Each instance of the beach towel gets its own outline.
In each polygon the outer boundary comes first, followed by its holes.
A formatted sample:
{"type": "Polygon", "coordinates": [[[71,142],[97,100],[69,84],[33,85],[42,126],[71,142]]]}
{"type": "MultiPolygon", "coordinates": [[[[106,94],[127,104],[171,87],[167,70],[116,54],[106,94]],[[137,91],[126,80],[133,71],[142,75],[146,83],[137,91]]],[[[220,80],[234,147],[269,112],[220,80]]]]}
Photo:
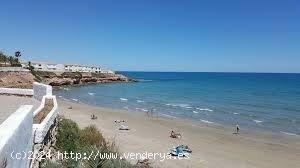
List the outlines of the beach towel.
{"type": "Polygon", "coordinates": [[[172,156],[177,156],[184,157],[188,155],[188,152],[184,151],[184,149],[182,145],[178,145],[177,147],[173,147],[173,148],[170,153],[172,156]]]}
{"type": "Polygon", "coordinates": [[[130,130],[129,127],[121,124],[119,130],[130,130]]]}

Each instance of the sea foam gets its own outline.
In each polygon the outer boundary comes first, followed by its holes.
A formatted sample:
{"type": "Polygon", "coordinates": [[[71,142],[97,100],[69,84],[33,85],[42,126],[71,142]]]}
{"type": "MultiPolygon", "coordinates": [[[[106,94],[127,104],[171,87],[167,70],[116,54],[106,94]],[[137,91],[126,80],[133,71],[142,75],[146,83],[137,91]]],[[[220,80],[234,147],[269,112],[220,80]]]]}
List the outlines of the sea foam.
{"type": "Polygon", "coordinates": [[[88,92],[89,95],[94,96],[95,94],[96,93],[90,92],[88,92]]]}
{"type": "Polygon", "coordinates": [[[257,123],[262,123],[264,121],[258,120],[252,120],[257,123]]]}
{"type": "Polygon", "coordinates": [[[177,117],[165,114],[161,114],[161,115],[166,117],[169,118],[175,118],[177,117]]]}
{"type": "Polygon", "coordinates": [[[203,111],[207,111],[212,112],[214,110],[207,108],[195,108],[198,110],[203,111]]]}
{"type": "Polygon", "coordinates": [[[299,136],[297,134],[293,133],[286,132],[282,131],[280,131],[281,133],[292,136],[299,136]]]}
{"type": "Polygon", "coordinates": [[[203,119],[199,120],[205,123],[211,124],[215,123],[210,121],[205,120],[201,120],[203,119]]]}
{"type": "Polygon", "coordinates": [[[128,101],[128,99],[124,98],[120,98],[121,101],[128,101]]]}
{"type": "Polygon", "coordinates": [[[164,105],[175,107],[188,108],[193,108],[189,106],[189,104],[175,103],[168,103],[164,105]]]}
{"type": "Polygon", "coordinates": [[[141,100],[137,100],[136,99],[137,103],[142,103],[146,101],[141,100]]]}
{"type": "Polygon", "coordinates": [[[147,109],[139,108],[135,108],[136,110],[140,110],[145,112],[149,111],[147,109]]]}

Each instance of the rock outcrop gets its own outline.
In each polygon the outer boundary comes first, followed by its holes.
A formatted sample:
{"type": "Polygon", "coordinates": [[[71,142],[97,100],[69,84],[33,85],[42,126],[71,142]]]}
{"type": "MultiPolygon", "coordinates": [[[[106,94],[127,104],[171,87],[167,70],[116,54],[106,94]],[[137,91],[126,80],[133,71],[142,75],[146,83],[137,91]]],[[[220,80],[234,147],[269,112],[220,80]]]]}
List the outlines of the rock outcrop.
{"type": "Polygon", "coordinates": [[[129,82],[132,80],[130,80],[126,77],[120,74],[114,74],[92,73],[69,72],[58,73],[50,72],[35,71],[29,72],[1,72],[0,70],[0,87],[4,87],[27,88],[32,88],[33,82],[36,81],[47,84],[53,86],[76,85],[92,83],[102,83],[125,82],[129,82]]]}
{"type": "Polygon", "coordinates": [[[43,77],[43,83],[48,84],[52,86],[74,85],[82,84],[95,83],[100,83],[119,82],[127,82],[129,81],[128,78],[122,75],[118,74],[107,74],[91,73],[87,73],[69,72],[64,72],[64,73],[48,76],[50,75],[44,76],[43,77]]]}

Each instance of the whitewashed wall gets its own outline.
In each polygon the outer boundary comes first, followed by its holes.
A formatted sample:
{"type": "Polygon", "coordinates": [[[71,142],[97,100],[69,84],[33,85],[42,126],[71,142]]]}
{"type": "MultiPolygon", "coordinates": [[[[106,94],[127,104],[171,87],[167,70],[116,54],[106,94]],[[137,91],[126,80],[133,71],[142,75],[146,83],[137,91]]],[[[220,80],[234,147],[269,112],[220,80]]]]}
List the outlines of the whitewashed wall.
{"type": "Polygon", "coordinates": [[[36,110],[33,113],[34,116],[38,114],[44,107],[45,101],[45,99],[52,99],[53,101],[53,108],[44,119],[40,124],[33,124],[34,143],[42,143],[43,140],[49,130],[49,128],[53,125],[55,120],[58,116],[58,108],[57,101],[55,96],[54,96],[47,95],[43,97],[40,107],[36,110]]]}
{"type": "Polygon", "coordinates": [[[27,157],[23,159],[24,155],[29,153],[32,149],[32,144],[33,146],[32,139],[33,115],[31,111],[32,105],[23,105],[0,125],[0,168],[6,160],[6,168],[24,168],[29,166],[30,161],[27,157]],[[22,158],[17,159],[17,153],[22,153],[22,158]]]}
{"type": "Polygon", "coordinates": [[[33,87],[33,97],[38,100],[41,101],[43,98],[43,96],[47,95],[51,96],[52,94],[52,86],[43,84],[42,83],[34,82],[33,87]]]}
{"type": "Polygon", "coordinates": [[[27,89],[11,88],[0,88],[0,93],[2,94],[6,94],[19,95],[23,95],[32,96],[33,94],[33,89],[27,89]]]}
{"type": "Polygon", "coordinates": [[[51,86],[35,82],[32,89],[0,88],[0,93],[16,94],[21,95],[33,95],[34,98],[41,101],[40,107],[32,113],[31,110],[33,106],[31,105],[23,105],[0,125],[0,168],[6,161],[6,168],[16,168],[14,167],[22,168],[29,167],[30,161],[28,158],[22,159],[17,159],[16,156],[22,157],[23,158],[26,153],[27,157],[33,149],[33,143],[42,143],[49,130],[54,123],[58,115],[58,107],[56,97],[52,95],[52,88],[51,86]],[[33,124],[33,117],[41,111],[44,107],[45,99],[53,99],[53,103],[54,107],[48,114],[40,124],[33,124]]]}
{"type": "Polygon", "coordinates": [[[5,94],[22,95],[32,96],[36,99],[40,101],[41,101],[44,95],[52,95],[52,86],[36,82],[34,82],[33,87],[33,89],[29,89],[11,88],[0,88],[0,94],[5,94]]]}
{"type": "Polygon", "coordinates": [[[0,71],[5,72],[21,72],[19,71],[23,72],[27,72],[30,70],[26,69],[22,68],[24,67],[0,67],[0,71]]]}

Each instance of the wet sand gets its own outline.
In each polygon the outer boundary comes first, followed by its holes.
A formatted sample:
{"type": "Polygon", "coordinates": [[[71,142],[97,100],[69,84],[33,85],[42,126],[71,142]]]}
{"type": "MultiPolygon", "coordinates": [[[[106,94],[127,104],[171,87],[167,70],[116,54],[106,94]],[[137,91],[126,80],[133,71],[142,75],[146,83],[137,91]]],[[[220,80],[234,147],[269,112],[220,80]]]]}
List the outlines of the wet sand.
{"type": "MultiPolygon", "coordinates": [[[[169,152],[172,147],[178,144],[187,144],[193,151],[189,158],[181,159],[174,159],[159,161],[164,157],[158,157],[150,162],[155,166],[170,168],[179,167],[184,168],[188,167],[229,168],[283,168],[281,167],[295,168],[300,166],[300,137],[264,132],[245,131],[241,125],[241,133],[238,135],[232,133],[234,128],[230,128],[202,123],[195,123],[185,120],[181,120],[147,117],[146,114],[91,106],[82,104],[58,100],[60,113],[62,115],[77,122],[81,128],[92,124],[96,125],[107,139],[115,141],[121,152],[138,152],[143,153],[147,152],[160,153],[164,154],[169,152]],[[131,128],[129,131],[122,131],[118,130],[119,126],[113,120],[125,120],[127,125],[131,128]],[[169,137],[171,130],[179,131],[182,135],[182,139],[173,139],[169,137]],[[89,119],[91,114],[95,114],[98,118],[94,120],[89,119]],[[68,109],[71,105],[73,109],[68,109]]],[[[137,160],[131,160],[134,164],[137,160]]]]}

